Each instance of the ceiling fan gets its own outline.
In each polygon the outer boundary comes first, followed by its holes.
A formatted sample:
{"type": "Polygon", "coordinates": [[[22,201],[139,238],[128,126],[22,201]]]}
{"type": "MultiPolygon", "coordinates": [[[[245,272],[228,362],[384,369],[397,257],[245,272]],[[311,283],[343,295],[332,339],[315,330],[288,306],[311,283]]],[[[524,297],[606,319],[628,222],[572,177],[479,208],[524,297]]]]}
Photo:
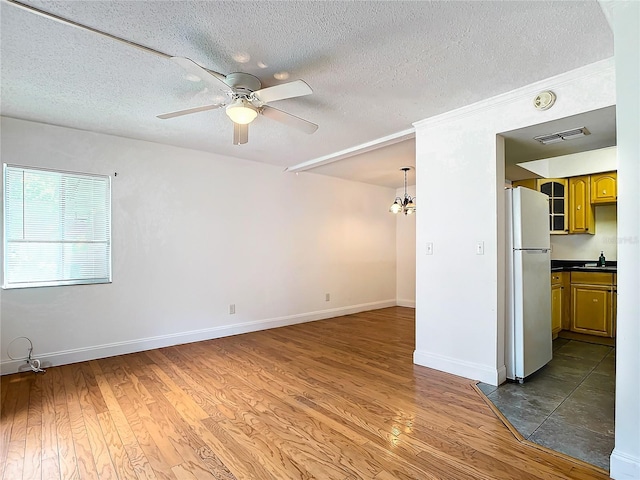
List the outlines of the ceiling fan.
{"type": "Polygon", "coordinates": [[[307,95],[314,93],[308,84],[301,80],[294,81],[262,89],[260,79],[250,74],[238,72],[224,75],[208,71],[190,59],[183,57],[171,57],[171,59],[186,71],[190,80],[197,81],[202,81],[214,91],[225,95],[226,99],[222,102],[158,115],[157,118],[168,119],[184,115],[225,107],[226,113],[234,124],[233,145],[246,144],[248,140],[248,126],[259,114],[309,134],[313,133],[318,129],[318,125],[268,105],[271,102],[307,95]]]}
{"type": "Polygon", "coordinates": [[[249,74],[238,72],[225,75],[207,70],[188,58],[172,56],[161,51],[134,42],[34,7],[17,0],[3,0],[8,3],[24,10],[82,30],[97,34],[124,44],[161,57],[171,59],[188,72],[188,79],[196,81],[203,81],[216,92],[224,94],[227,99],[223,102],[157,115],[161,119],[167,119],[198,112],[226,107],[226,112],[234,124],[234,132],[233,143],[238,145],[248,142],[248,126],[259,114],[309,134],[313,133],[318,129],[318,125],[268,105],[271,102],[312,94],[312,89],[302,79],[270,87],[262,88],[259,78],[249,74]]]}

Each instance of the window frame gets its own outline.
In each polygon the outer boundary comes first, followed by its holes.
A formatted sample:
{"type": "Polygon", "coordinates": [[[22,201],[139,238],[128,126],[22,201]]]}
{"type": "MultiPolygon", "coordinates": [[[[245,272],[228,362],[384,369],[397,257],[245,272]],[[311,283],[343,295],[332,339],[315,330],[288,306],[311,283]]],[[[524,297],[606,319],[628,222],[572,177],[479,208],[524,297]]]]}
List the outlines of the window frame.
{"type": "MultiPolygon", "coordinates": [[[[3,163],[2,180],[3,191],[2,196],[2,226],[3,230],[2,247],[3,252],[2,267],[2,289],[6,290],[28,288],[54,286],[63,286],[112,283],[112,205],[111,176],[99,174],[63,170],[44,167],[35,167],[8,163],[3,163]],[[7,253],[7,246],[11,240],[8,236],[7,221],[7,169],[16,169],[25,172],[44,172],[58,175],[61,179],[66,175],[74,177],[84,177],[102,181],[106,181],[105,214],[106,232],[105,240],[100,241],[106,245],[107,251],[105,257],[99,256],[106,260],[106,276],[97,276],[85,278],[66,278],[62,274],[59,279],[42,281],[43,280],[23,281],[8,283],[9,261],[7,253]]],[[[101,243],[93,241],[68,241],[63,238],[51,239],[52,244],[82,244],[101,243]]],[[[69,197],[62,197],[57,205],[63,208],[69,197]]],[[[66,264],[67,269],[75,263],[66,264]]],[[[64,227],[65,222],[61,221],[60,225],[64,227]]],[[[48,243],[45,241],[33,241],[38,242],[48,243]]],[[[24,203],[24,192],[22,198],[24,203]]],[[[65,267],[64,263],[60,265],[65,267]]],[[[92,216],[92,220],[96,217],[92,216]]]]}

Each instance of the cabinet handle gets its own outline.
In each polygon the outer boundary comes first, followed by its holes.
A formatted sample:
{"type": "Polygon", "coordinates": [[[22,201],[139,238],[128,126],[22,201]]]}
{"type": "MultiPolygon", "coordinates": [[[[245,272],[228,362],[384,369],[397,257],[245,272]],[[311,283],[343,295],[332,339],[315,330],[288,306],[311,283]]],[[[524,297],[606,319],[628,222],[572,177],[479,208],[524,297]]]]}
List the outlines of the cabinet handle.
{"type": "Polygon", "coordinates": [[[605,195],[608,193],[606,192],[608,191],[604,190],[601,192],[605,195]]]}
{"type": "Polygon", "coordinates": [[[577,205],[576,209],[579,210],[581,210],[581,205],[577,205]]]}
{"type": "Polygon", "coordinates": [[[591,300],[594,302],[592,303],[598,303],[598,299],[593,298],[595,299],[591,300]]]}

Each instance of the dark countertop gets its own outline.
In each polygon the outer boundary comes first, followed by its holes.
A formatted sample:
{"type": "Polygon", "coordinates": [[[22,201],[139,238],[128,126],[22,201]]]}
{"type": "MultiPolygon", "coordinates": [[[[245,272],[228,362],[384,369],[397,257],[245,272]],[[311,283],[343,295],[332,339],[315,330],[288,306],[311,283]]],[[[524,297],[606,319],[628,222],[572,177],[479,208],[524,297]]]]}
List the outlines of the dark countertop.
{"type": "Polygon", "coordinates": [[[551,272],[560,271],[570,271],[593,272],[617,273],[617,261],[606,261],[605,266],[603,267],[596,266],[597,261],[591,260],[551,260],[551,272]],[[584,266],[586,265],[595,265],[593,266],[584,266]]]}

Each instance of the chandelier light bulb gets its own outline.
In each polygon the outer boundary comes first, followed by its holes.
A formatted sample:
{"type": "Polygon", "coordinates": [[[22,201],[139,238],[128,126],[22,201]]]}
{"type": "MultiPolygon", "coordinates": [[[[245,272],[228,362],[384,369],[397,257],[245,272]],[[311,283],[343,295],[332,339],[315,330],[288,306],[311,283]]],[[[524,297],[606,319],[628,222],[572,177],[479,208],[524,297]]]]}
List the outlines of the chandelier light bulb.
{"type": "Polygon", "coordinates": [[[395,214],[399,213],[402,209],[402,205],[399,202],[399,200],[401,199],[397,198],[396,199],[389,209],[390,212],[395,214]]]}

